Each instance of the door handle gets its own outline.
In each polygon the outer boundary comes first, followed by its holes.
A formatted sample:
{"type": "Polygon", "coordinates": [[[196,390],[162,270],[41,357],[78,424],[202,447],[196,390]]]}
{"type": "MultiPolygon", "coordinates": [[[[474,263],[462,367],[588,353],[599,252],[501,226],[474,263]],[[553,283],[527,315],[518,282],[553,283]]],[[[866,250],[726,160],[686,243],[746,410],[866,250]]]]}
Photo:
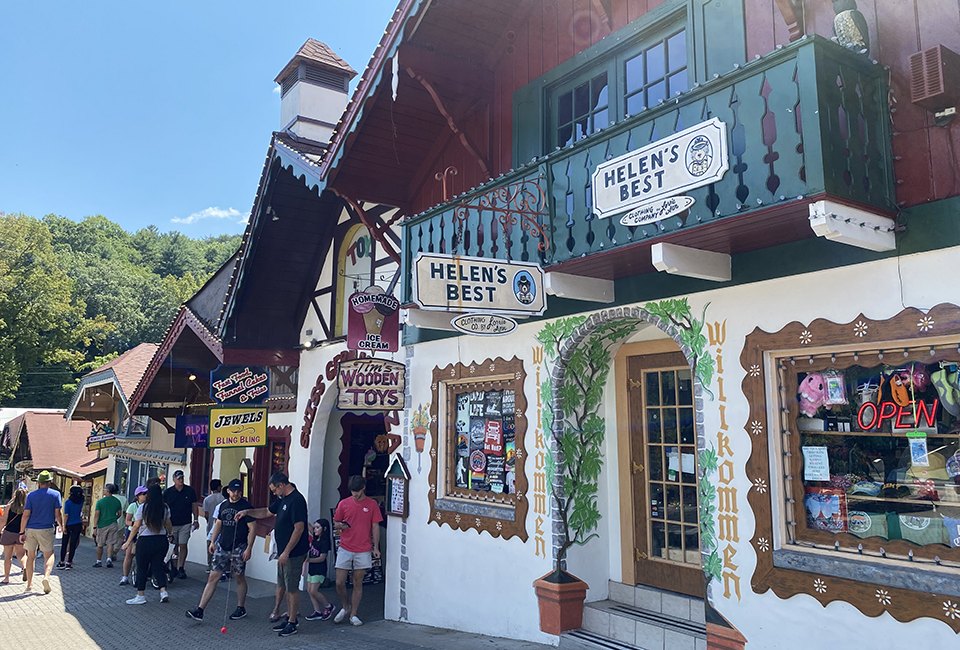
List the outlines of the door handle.
{"type": "Polygon", "coordinates": [[[642,560],[648,559],[648,555],[644,552],[639,549],[635,549],[636,559],[638,562],[642,560]]]}
{"type": "Polygon", "coordinates": [[[635,474],[640,473],[644,471],[644,465],[638,463],[634,461],[633,460],[632,466],[633,464],[633,473],[635,474]]]}

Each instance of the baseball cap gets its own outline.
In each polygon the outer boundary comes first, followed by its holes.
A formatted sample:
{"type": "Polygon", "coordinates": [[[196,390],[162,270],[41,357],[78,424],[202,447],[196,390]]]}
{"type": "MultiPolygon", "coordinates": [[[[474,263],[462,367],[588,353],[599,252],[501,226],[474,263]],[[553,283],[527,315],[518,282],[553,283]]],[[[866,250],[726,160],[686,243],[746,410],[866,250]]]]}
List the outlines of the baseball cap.
{"type": "Polygon", "coordinates": [[[228,484],[226,489],[236,491],[242,490],[242,482],[238,479],[233,479],[228,484]]]}
{"type": "Polygon", "coordinates": [[[37,483],[43,483],[52,482],[53,478],[52,474],[48,470],[44,470],[39,473],[37,479],[37,483]]]}
{"type": "Polygon", "coordinates": [[[148,492],[148,489],[144,486],[138,486],[135,490],[135,496],[139,496],[140,494],[144,494],[148,492]]]}
{"type": "Polygon", "coordinates": [[[173,474],[174,479],[179,478],[183,478],[185,473],[181,470],[176,470],[173,474]]]}

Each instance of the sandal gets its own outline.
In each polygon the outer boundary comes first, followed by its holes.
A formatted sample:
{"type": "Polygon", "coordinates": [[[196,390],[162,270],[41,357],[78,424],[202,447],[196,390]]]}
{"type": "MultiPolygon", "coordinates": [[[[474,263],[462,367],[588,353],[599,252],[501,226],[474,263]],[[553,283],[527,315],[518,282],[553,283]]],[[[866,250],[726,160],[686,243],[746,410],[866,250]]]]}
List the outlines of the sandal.
{"type": "Polygon", "coordinates": [[[278,615],[272,612],[267,620],[271,623],[276,623],[284,619],[288,619],[289,617],[288,613],[284,612],[283,614],[278,615]]]}

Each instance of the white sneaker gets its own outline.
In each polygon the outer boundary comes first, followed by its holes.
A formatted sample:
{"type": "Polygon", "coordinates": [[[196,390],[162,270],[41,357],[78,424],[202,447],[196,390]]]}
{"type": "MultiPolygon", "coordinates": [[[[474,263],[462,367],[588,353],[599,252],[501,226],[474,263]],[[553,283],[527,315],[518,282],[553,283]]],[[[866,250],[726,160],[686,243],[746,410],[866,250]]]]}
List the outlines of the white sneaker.
{"type": "Polygon", "coordinates": [[[352,616],[350,619],[350,623],[354,626],[359,626],[363,625],[363,623],[361,619],[360,619],[356,616],[352,616]]]}
{"type": "Polygon", "coordinates": [[[146,604],[147,601],[144,595],[138,595],[134,597],[125,601],[129,605],[141,605],[146,604]]]}
{"type": "Polygon", "coordinates": [[[337,614],[334,618],[334,623],[338,624],[343,622],[347,617],[348,613],[346,609],[341,608],[337,614]]]}
{"type": "Polygon", "coordinates": [[[169,600],[169,596],[168,591],[164,590],[160,592],[160,603],[167,603],[169,600]]]}
{"type": "Polygon", "coordinates": [[[105,565],[107,568],[111,568],[113,567],[113,563],[112,559],[108,557],[105,563],[105,565]]]}
{"type": "Polygon", "coordinates": [[[120,580],[119,585],[121,586],[130,584],[130,582],[129,577],[125,576],[123,576],[120,580]]]}

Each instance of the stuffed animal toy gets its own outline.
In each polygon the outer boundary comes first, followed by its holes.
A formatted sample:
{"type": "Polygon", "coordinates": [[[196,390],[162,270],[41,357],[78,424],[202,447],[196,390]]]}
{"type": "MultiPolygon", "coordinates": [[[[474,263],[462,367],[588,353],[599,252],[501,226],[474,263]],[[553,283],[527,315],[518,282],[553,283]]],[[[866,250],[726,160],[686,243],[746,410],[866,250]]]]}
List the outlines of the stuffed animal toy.
{"type": "Polygon", "coordinates": [[[820,407],[826,403],[827,397],[826,386],[822,374],[818,372],[808,374],[801,382],[798,389],[799,405],[800,410],[806,417],[811,417],[815,416],[820,407]]]}

